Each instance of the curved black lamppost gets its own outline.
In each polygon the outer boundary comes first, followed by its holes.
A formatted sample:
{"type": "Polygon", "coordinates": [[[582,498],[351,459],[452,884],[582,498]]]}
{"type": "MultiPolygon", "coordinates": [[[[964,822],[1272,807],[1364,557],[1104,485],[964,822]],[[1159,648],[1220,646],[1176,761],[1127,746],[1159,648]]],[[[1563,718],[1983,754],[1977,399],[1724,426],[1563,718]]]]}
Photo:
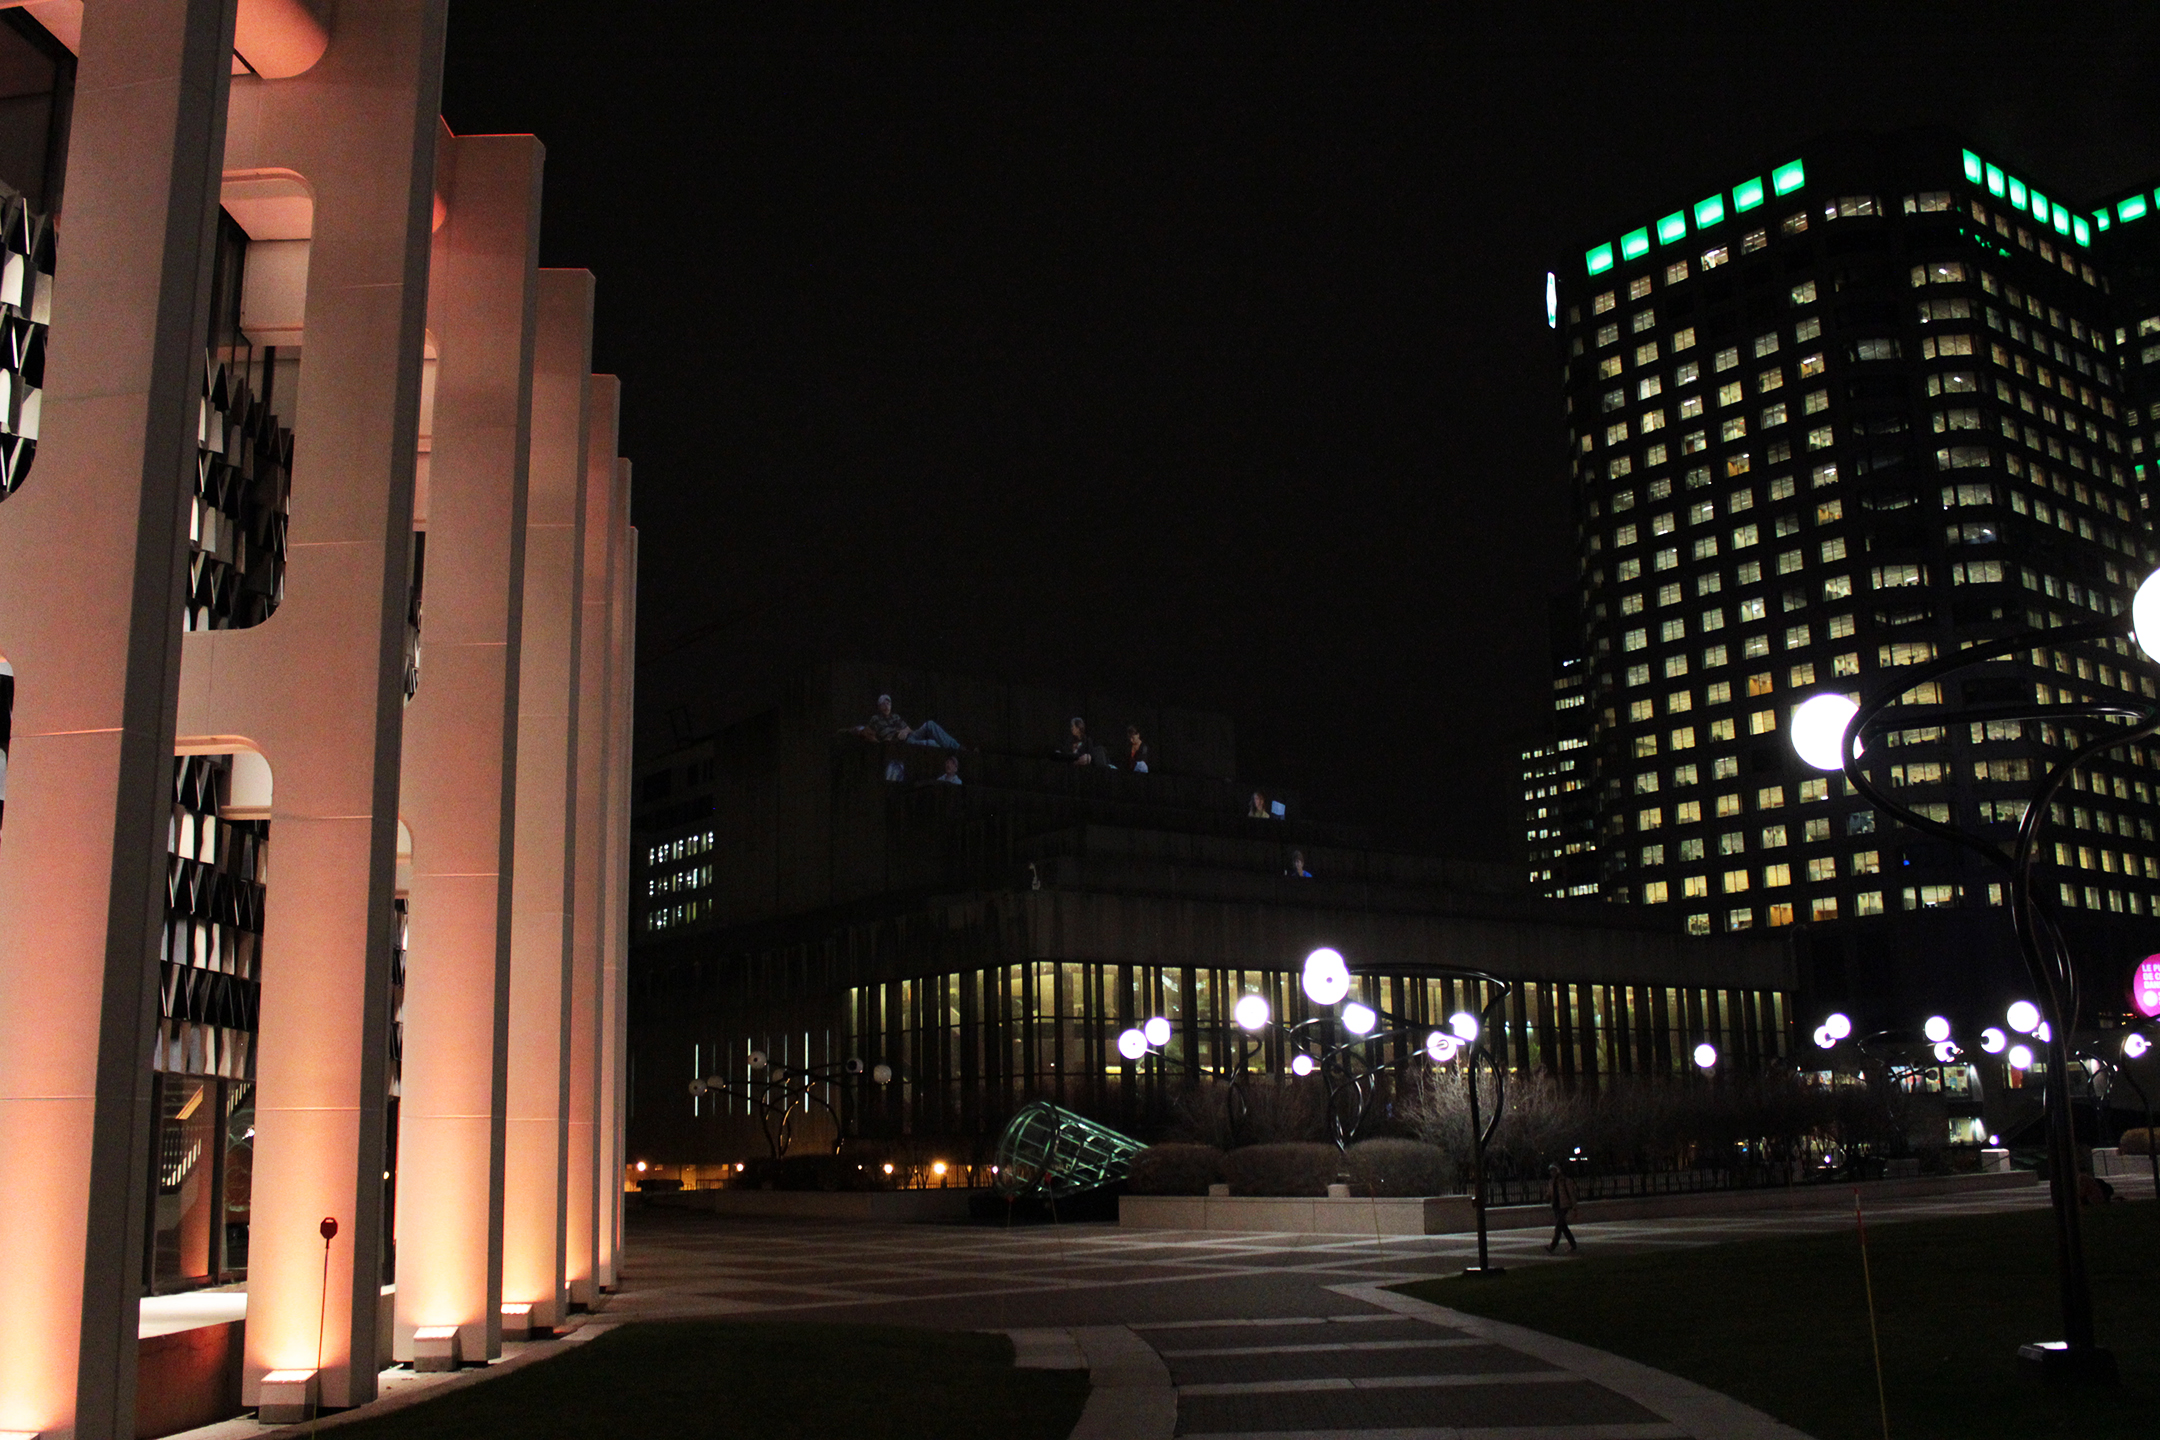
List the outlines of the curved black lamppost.
{"type": "MultiPolygon", "coordinates": [[[[2012,924],[2047,1027],[2045,1116],[2060,1282],[2064,1339],[2020,1347],[2020,1357],[2061,1378],[2113,1383],[2114,1357],[2096,1341],[2079,1214],[2078,1179],[2068,1081],[2071,1034],[2080,1011],[2079,979],[2054,905],[2035,882],[2040,836],[2056,796],[2082,764],[2103,753],[2160,733],[2160,707],[2123,703],[1969,706],[1954,713],[1958,721],[2091,721],[2104,729],[2041,774],[2010,848],[1902,806],[1869,778],[1861,762],[1862,746],[1903,694],[1977,665],[2040,647],[2133,638],[2133,616],[2146,621],[2137,628],[2160,638],[2160,574],[2141,585],[2132,614],[1984,641],[1879,684],[1857,704],[1838,694],[1820,694],[1798,707],[1793,716],[1793,743],[1803,761],[1820,770],[1841,770],[1855,791],[1908,826],[1977,854],[2005,874],[2012,924]]],[[[1900,707],[1895,719],[1900,726],[1951,716],[1940,708],[1900,707]]]]}
{"type": "MultiPolygon", "coordinates": [[[[867,1072],[864,1062],[856,1058],[821,1066],[789,1066],[771,1063],[763,1051],[752,1051],[748,1058],[748,1071],[763,1077],[738,1084],[718,1075],[691,1080],[687,1088],[692,1096],[718,1094],[744,1100],[757,1116],[772,1158],[780,1159],[789,1152],[797,1119],[808,1114],[813,1106],[824,1110],[834,1125],[833,1153],[838,1154],[846,1137],[839,1116],[818,1088],[858,1081],[867,1072]]],[[[871,1074],[879,1085],[891,1082],[891,1067],[879,1063],[871,1074]]]]}

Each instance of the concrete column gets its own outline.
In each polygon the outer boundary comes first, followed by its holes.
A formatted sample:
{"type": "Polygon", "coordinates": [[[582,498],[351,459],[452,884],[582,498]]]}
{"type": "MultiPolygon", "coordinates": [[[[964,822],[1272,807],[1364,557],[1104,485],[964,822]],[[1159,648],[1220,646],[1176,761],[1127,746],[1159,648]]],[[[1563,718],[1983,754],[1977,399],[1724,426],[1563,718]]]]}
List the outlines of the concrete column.
{"type": "Polygon", "coordinates": [[[610,1290],[619,1283],[626,1124],[627,968],[630,853],[629,833],[634,691],[636,571],[636,532],[629,524],[632,467],[628,459],[617,462],[617,541],[609,619],[610,671],[606,841],[609,862],[603,906],[601,1099],[599,1113],[605,1132],[596,1156],[601,1209],[596,1270],[599,1287],[610,1290]]]}
{"type": "Polygon", "coordinates": [[[412,837],[397,1200],[397,1287],[393,1358],[410,1361],[415,1327],[456,1325],[460,1359],[475,1362],[501,1354],[501,1247],[518,685],[543,148],[530,135],[448,138],[437,184],[448,214],[434,238],[428,324],[437,350],[427,504],[423,683],[406,711],[400,809],[412,837]]]}
{"type": "Polygon", "coordinates": [[[89,8],[75,93],[65,258],[55,290],[40,447],[25,483],[0,509],[0,651],[16,674],[5,843],[0,852],[0,1429],[100,1439],[133,1437],[142,1223],[149,1188],[151,1042],[156,1021],[182,601],[233,13],[231,0],[140,0],[89,8]]]}
{"type": "Polygon", "coordinates": [[[612,736],[608,700],[611,654],[608,626],[618,521],[615,512],[620,385],[615,376],[591,376],[588,400],[579,662],[575,810],[578,834],[574,853],[569,1066],[568,1147],[566,1209],[566,1274],[572,1303],[589,1307],[598,1299],[600,1082],[604,916],[607,868],[606,773],[612,736]]]}
{"type": "Polygon", "coordinates": [[[228,170],[288,169],[314,192],[284,602],[263,626],[186,635],[178,743],[193,750],[251,744],[270,760],[275,863],[267,907],[257,1048],[257,1110],[243,1401],[256,1404],[265,1371],[321,1369],[320,1403],[339,1408],[374,1398],[383,1260],[388,1032],[405,634],[445,0],[380,0],[339,8],[327,53],[308,73],[289,80],[234,79],[225,157],[228,170]],[[324,1217],[338,1221],[325,1278],[324,1217]]]}
{"type": "Polygon", "coordinates": [[[540,272],[519,693],[503,1258],[503,1302],[529,1304],[534,1327],[559,1325],[567,1310],[566,1215],[571,886],[575,859],[575,775],[587,406],[594,286],[589,271],[544,270],[540,272]]]}

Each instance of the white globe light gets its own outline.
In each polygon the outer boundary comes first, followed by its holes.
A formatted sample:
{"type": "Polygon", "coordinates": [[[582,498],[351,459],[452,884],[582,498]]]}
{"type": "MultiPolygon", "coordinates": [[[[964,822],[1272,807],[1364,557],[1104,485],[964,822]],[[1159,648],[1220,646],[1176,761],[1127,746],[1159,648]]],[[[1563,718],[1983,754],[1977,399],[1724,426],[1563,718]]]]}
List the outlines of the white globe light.
{"type": "Polygon", "coordinates": [[[2126,1036],[2122,1043],[2122,1052],[2126,1058],[2135,1060],[2143,1057],[2151,1048],[2150,1043],[2144,1035],[2139,1033],[2133,1033],[2126,1036]]]}
{"type": "Polygon", "coordinates": [[[2035,1038],[2044,1043],[2052,1040],[2052,1034],[2051,1029],[2047,1022],[2043,1021],[2032,1032],[2035,1038]]]}
{"type": "Polygon", "coordinates": [[[1120,1054],[1127,1060],[1136,1061],[1140,1059],[1146,1054],[1148,1047],[1146,1036],[1140,1029],[1127,1029],[1118,1036],[1117,1045],[1120,1054]]]}
{"type": "Polygon", "coordinates": [[[701,1096],[707,1093],[710,1088],[706,1080],[699,1078],[689,1082],[688,1091],[693,1096],[701,1096]]]}
{"type": "Polygon", "coordinates": [[[1435,1063],[1446,1063],[1454,1059],[1459,1042],[1449,1033],[1434,1029],[1427,1036],[1425,1042],[1425,1054],[1435,1063]]]}
{"type": "Polygon", "coordinates": [[[871,1073],[873,1081],[880,1085],[888,1084],[892,1081],[894,1073],[892,1067],[887,1063],[881,1062],[874,1066],[871,1073]]]}
{"type": "Polygon", "coordinates": [[[1707,1041],[1695,1046],[1693,1053],[1694,1063],[1700,1068],[1707,1071],[1715,1067],[1719,1055],[1715,1046],[1707,1041]]]}
{"type": "Polygon", "coordinates": [[[1948,1041],[1942,1041],[1934,1045],[1933,1050],[1935,1057],[1939,1062],[1947,1064],[1954,1061],[1960,1053],[1956,1045],[1948,1041]]]}
{"type": "Polygon", "coordinates": [[[1308,998],[1316,1005],[1329,1006],[1336,1004],[1349,993],[1351,979],[1344,957],[1333,948],[1322,947],[1310,953],[1304,963],[1301,979],[1301,987],[1308,998]]]}
{"type": "Polygon", "coordinates": [[[2001,1054],[2009,1043],[2006,1033],[2000,1027],[1988,1027],[1982,1033],[1981,1044],[1984,1051],[1989,1054],[2001,1054]]]}
{"type": "Polygon", "coordinates": [[[2148,659],[2160,660],[2160,571],[2156,571],[2141,583],[2132,600],[2133,640],[2148,659]]]}
{"type": "Polygon", "coordinates": [[[1938,1015],[1929,1018],[1923,1025],[1923,1033],[1928,1041],[1939,1044],[1949,1040],[1952,1030],[1950,1022],[1944,1017],[1938,1015]]]}
{"type": "Polygon", "coordinates": [[[1476,1016],[1466,1011],[1459,1011],[1449,1018],[1449,1027],[1458,1040],[1466,1044],[1475,1042],[1480,1032],[1479,1022],[1476,1016]]]}
{"type": "Polygon", "coordinates": [[[2034,1053],[2031,1048],[2023,1044],[2011,1046],[2008,1053],[2009,1064],[2022,1071],[2030,1070],[2034,1063],[2034,1053]]]}
{"type": "Polygon", "coordinates": [[[1853,1027],[1850,1018],[1841,1012],[1833,1012],[1824,1020],[1824,1027],[1835,1040],[1844,1040],[1852,1034],[1853,1027]]]}
{"type": "Polygon", "coordinates": [[[1817,694],[1794,709],[1791,721],[1792,745],[1804,763],[1820,771],[1841,771],[1845,763],[1844,753],[1847,730],[1858,709],[1856,702],[1841,694],[1817,694]]]}
{"type": "Polygon", "coordinates": [[[1827,1051],[1834,1048],[1837,1043],[1837,1037],[1830,1031],[1828,1025],[1818,1027],[1814,1033],[1814,1042],[1819,1048],[1827,1051]]]}
{"type": "Polygon", "coordinates": [[[1293,1074],[1300,1077],[1309,1076],[1314,1072],[1316,1065],[1312,1057],[1306,1054],[1300,1053],[1293,1057],[1290,1067],[1293,1074]]]}
{"type": "Polygon", "coordinates": [[[1265,998],[1257,994],[1246,994],[1238,1000],[1233,1011],[1234,1021],[1238,1027],[1248,1032],[1256,1032],[1266,1027],[1271,1018],[1270,1006],[1265,998]]]}
{"type": "Polygon", "coordinates": [[[1157,1016],[1147,1020],[1141,1028],[1145,1040],[1148,1045],[1158,1048],[1168,1045],[1173,1030],[1170,1023],[1165,1017],[1157,1016]]]}
{"type": "Polygon", "coordinates": [[[2041,1023],[2040,1013],[2036,1005],[2029,1001],[2021,1000],[2008,1007],[2007,1020],[2011,1029],[2021,1034],[2032,1034],[2041,1023]]]}
{"type": "Polygon", "coordinates": [[[1373,1009],[1359,1002],[1351,1001],[1341,1011],[1344,1027],[1353,1034],[1361,1036],[1369,1034],[1375,1027],[1378,1017],[1373,1009]]]}

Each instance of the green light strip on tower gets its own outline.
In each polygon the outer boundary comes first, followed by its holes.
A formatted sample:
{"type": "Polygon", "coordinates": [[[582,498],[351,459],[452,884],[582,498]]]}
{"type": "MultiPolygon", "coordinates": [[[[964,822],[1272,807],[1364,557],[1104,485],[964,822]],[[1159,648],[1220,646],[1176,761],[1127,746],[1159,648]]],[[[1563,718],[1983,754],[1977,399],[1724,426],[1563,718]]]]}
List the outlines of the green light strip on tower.
{"type": "MultiPolygon", "coordinates": [[[[1742,214],[1763,206],[1768,192],[1782,197],[1804,187],[1806,178],[1803,160],[1796,159],[1771,171],[1767,192],[1763,176],[1753,177],[1732,187],[1728,211],[1726,193],[1717,194],[1693,204],[1693,228],[1697,233],[1721,223],[1730,214],[1742,214]]],[[[1617,258],[1614,243],[1601,244],[1585,251],[1586,274],[1596,276],[1610,271],[1616,263],[1636,260],[1650,252],[1654,227],[1656,245],[1671,245],[1684,239],[1691,232],[1686,208],[1666,215],[1650,225],[1627,233],[1617,243],[1617,258]]]]}
{"type": "MultiPolygon", "coordinates": [[[[1685,238],[1687,231],[1686,213],[1677,211],[1658,220],[1655,226],[1658,244],[1670,244],[1685,238]]],[[[1624,249],[1626,243],[1623,239],[1624,249]]]]}
{"type": "MultiPolygon", "coordinates": [[[[1990,195],[2006,199],[2012,208],[2022,211],[2059,234],[2070,237],[2081,247],[2090,246],[2094,224],[2070,213],[2068,209],[1969,150],[1960,150],[1962,172],[1968,182],[1985,188],[1990,195]]],[[[2110,220],[2104,212],[2096,212],[2094,218],[2101,230],[2109,228],[2110,220]]],[[[2136,214],[2145,213],[2140,195],[2136,214]]],[[[2118,214],[2116,218],[2129,219],[2129,214],[2118,214]]]]}
{"type": "Polygon", "coordinates": [[[1764,203],[1765,195],[1764,181],[1759,176],[1734,187],[1732,193],[1735,213],[1744,213],[1759,207],[1764,203]]]}
{"type": "Polygon", "coordinates": [[[1622,260],[1634,260],[1647,253],[1650,248],[1649,232],[1646,227],[1629,232],[1620,239],[1622,260]]]}
{"type": "Polygon", "coordinates": [[[1773,170],[1771,178],[1774,193],[1781,197],[1801,188],[1805,183],[1805,172],[1803,162],[1797,159],[1773,170]]]}

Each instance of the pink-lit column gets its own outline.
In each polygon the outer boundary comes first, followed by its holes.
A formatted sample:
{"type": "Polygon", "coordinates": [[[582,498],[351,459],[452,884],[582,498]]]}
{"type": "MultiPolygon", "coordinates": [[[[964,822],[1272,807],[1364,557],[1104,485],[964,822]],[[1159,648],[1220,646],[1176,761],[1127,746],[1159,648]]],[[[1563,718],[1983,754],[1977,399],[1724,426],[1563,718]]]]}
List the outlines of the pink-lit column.
{"type": "Polygon", "coordinates": [[[336,1408],[374,1397],[383,1259],[390,974],[413,504],[445,0],[382,0],[340,8],[322,61],[297,79],[234,79],[224,162],[229,170],[286,169],[306,179],[314,197],[284,597],[275,615],[256,628],[186,635],[178,742],[193,750],[245,741],[268,757],[275,779],[271,819],[277,846],[262,951],[244,1403],[256,1404],[267,1370],[321,1370],[320,1402],[336,1408]],[[339,1222],[324,1283],[323,1217],[339,1222]]]}
{"type": "Polygon", "coordinates": [[[400,809],[413,838],[397,1176],[397,1285],[393,1359],[412,1360],[415,1327],[457,1326],[459,1359],[479,1361],[500,1354],[501,1225],[518,664],[543,149],[531,136],[446,137],[437,186],[448,212],[434,239],[428,316],[437,351],[427,501],[423,684],[406,710],[400,809]]]}
{"type": "Polygon", "coordinates": [[[599,1111],[605,1133],[596,1154],[598,1192],[602,1201],[596,1269],[600,1288],[611,1289],[619,1283],[626,1129],[627,978],[630,796],[633,729],[636,577],[636,531],[629,526],[632,466],[628,459],[617,462],[617,541],[609,615],[610,676],[608,714],[610,728],[606,830],[608,866],[603,904],[601,1101],[599,1111]]]}
{"type": "Polygon", "coordinates": [[[579,690],[575,764],[577,838],[574,851],[567,1135],[566,1274],[572,1304],[591,1306],[598,1297],[600,1086],[604,912],[607,867],[606,776],[610,753],[608,624],[618,521],[615,514],[620,384],[615,376],[591,376],[588,401],[578,685],[579,690]]]}
{"type": "Polygon", "coordinates": [[[150,1051],[156,1019],[182,599],[232,18],[231,0],[140,0],[90,8],[75,89],[64,279],[55,287],[40,450],[25,484],[0,507],[0,651],[16,672],[5,845],[0,847],[0,1429],[100,1439],[133,1437],[142,1220],[150,1185],[150,1051]]]}
{"type": "Polygon", "coordinates": [[[536,1329],[558,1325],[567,1311],[566,1216],[571,887],[575,860],[575,772],[583,507],[594,282],[588,271],[540,271],[519,691],[503,1252],[503,1303],[527,1304],[536,1329]]]}

